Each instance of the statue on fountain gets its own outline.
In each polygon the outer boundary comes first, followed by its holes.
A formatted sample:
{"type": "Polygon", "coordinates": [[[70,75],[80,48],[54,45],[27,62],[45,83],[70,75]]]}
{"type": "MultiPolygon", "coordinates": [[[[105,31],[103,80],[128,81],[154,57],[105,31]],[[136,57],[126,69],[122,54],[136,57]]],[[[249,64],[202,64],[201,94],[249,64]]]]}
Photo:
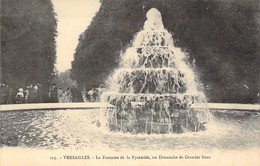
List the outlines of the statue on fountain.
{"type": "Polygon", "coordinates": [[[203,93],[198,91],[194,73],[185,60],[186,56],[180,49],[175,47],[171,34],[163,26],[161,14],[157,9],[153,8],[146,13],[147,19],[144,24],[143,30],[137,33],[132,44],[122,56],[120,67],[112,76],[108,81],[109,84],[108,91],[103,94],[103,99],[116,106],[115,110],[109,113],[109,120],[108,125],[111,131],[117,131],[135,133],[145,133],[149,134],[156,133],[173,133],[192,132],[205,130],[205,124],[209,118],[209,113],[207,109],[196,109],[191,106],[197,103],[201,103],[204,97],[203,93]]]}

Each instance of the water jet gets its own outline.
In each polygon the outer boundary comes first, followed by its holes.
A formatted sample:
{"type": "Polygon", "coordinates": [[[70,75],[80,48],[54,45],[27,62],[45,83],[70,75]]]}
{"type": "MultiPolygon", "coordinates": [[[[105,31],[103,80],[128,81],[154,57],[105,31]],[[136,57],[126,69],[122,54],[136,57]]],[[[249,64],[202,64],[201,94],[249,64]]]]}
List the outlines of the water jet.
{"type": "Polygon", "coordinates": [[[195,108],[191,106],[197,103],[203,103],[205,102],[203,93],[198,91],[198,87],[195,80],[195,75],[192,69],[187,63],[186,56],[180,49],[174,46],[172,35],[163,26],[161,14],[157,9],[153,8],[146,13],[147,19],[144,24],[143,30],[137,33],[131,46],[127,48],[121,59],[120,68],[114,72],[108,82],[109,86],[108,91],[103,95],[102,99],[117,107],[115,112],[110,113],[108,123],[110,130],[126,132],[150,133],[180,133],[190,131],[198,131],[205,130],[204,124],[208,122],[210,118],[210,113],[206,107],[195,108]]]}

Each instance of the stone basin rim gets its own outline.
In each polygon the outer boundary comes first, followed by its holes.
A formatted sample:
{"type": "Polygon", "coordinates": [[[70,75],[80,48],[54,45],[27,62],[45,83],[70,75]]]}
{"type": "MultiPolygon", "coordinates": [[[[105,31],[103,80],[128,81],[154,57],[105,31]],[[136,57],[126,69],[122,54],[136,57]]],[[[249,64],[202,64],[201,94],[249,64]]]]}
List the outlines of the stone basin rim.
{"type": "MultiPolygon", "coordinates": [[[[23,104],[16,104],[0,105],[0,112],[8,111],[12,111],[39,110],[52,110],[73,109],[84,109],[88,110],[89,109],[99,109],[110,108],[112,109],[116,107],[106,102],[94,102],[90,103],[90,102],[85,103],[81,102],[83,103],[43,103],[23,104]]],[[[200,108],[205,107],[205,104],[206,104],[210,111],[220,110],[245,111],[249,111],[260,112],[260,104],[247,104],[229,103],[202,103],[200,104],[198,103],[195,105],[190,106],[193,108],[200,108]]]]}
{"type": "Polygon", "coordinates": [[[72,109],[87,109],[85,110],[91,109],[95,109],[114,108],[116,107],[106,102],[79,102],[77,103],[37,103],[25,104],[27,103],[21,104],[12,104],[0,105],[0,112],[7,111],[16,111],[33,110],[53,110],[72,109]]]}

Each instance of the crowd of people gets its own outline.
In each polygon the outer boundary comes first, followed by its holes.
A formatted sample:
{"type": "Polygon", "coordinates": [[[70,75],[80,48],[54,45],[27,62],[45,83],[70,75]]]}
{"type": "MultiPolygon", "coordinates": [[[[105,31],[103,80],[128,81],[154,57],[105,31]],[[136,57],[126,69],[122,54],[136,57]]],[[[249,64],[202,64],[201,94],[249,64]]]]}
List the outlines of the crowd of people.
{"type": "Polygon", "coordinates": [[[85,101],[83,99],[82,93],[80,88],[76,87],[76,85],[73,85],[73,87],[59,88],[58,93],[58,100],[60,103],[77,102],[81,102],[85,101]]]}
{"type": "Polygon", "coordinates": [[[18,87],[12,88],[5,84],[1,84],[1,104],[11,104],[32,103],[43,103],[47,102],[54,103],[83,102],[98,102],[100,101],[100,97],[103,90],[103,86],[102,85],[97,88],[94,88],[88,91],[83,91],[75,85],[72,86],[74,87],[59,88],[54,84],[52,84],[49,88],[49,89],[47,96],[47,100],[46,97],[44,99],[44,92],[45,94],[43,87],[39,84],[31,85],[23,87],[18,87]]]}
{"type": "Polygon", "coordinates": [[[96,102],[100,101],[99,89],[95,88],[94,88],[90,90],[89,90],[86,95],[86,97],[87,101],[92,102],[96,102]]]}
{"type": "Polygon", "coordinates": [[[73,86],[72,88],[66,87],[68,88],[59,88],[58,91],[58,99],[60,103],[77,102],[98,102],[100,101],[100,97],[103,91],[104,90],[102,85],[97,88],[93,88],[88,91],[83,88],[84,89],[79,88],[74,85],[73,86]]]}
{"type": "Polygon", "coordinates": [[[42,90],[42,85],[39,84],[31,85],[24,87],[16,87],[14,88],[9,86],[5,84],[1,84],[1,104],[10,104],[29,103],[34,103],[41,102],[43,101],[43,97],[42,93],[43,89],[42,90]]]}

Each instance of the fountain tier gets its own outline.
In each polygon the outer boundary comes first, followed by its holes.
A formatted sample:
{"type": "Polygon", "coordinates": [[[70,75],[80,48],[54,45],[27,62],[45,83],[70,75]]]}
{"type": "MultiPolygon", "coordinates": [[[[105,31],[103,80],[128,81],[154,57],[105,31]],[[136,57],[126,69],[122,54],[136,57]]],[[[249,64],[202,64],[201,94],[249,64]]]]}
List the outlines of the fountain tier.
{"type": "Polygon", "coordinates": [[[152,68],[153,69],[148,68],[142,69],[144,68],[137,68],[133,69],[122,69],[120,70],[115,74],[121,79],[117,79],[114,81],[118,81],[119,88],[119,92],[122,93],[134,93],[138,94],[141,93],[148,94],[146,93],[157,94],[161,94],[168,93],[172,94],[179,93],[185,93],[187,88],[185,82],[184,78],[184,74],[180,71],[176,69],[170,68],[156,68],[158,69],[152,68]]]}

